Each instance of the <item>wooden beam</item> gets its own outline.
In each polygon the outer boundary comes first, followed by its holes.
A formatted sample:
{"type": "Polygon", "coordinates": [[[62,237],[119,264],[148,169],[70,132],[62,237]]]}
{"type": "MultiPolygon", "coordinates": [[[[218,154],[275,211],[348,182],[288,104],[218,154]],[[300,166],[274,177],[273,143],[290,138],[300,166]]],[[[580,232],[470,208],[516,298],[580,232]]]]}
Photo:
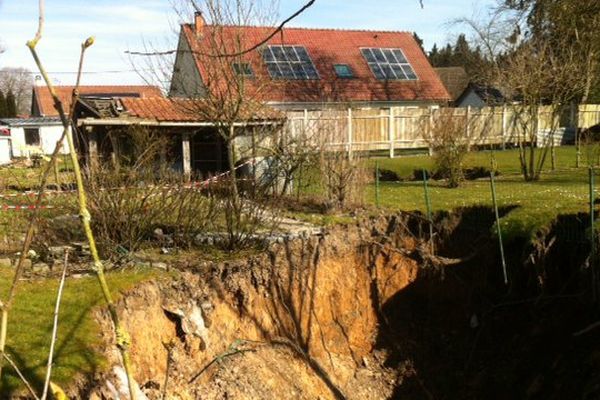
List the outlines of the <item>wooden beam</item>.
{"type": "Polygon", "coordinates": [[[188,182],[191,178],[192,163],[191,162],[190,133],[182,133],[182,154],[183,172],[185,177],[188,182]]]}

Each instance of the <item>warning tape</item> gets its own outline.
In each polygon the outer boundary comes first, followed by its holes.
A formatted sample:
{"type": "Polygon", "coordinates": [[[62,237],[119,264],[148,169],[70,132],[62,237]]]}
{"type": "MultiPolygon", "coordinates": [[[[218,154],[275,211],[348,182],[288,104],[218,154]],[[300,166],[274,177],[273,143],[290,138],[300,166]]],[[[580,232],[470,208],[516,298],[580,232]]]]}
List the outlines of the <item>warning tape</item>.
{"type": "Polygon", "coordinates": [[[56,208],[54,206],[46,205],[34,206],[36,205],[0,205],[0,209],[5,210],[14,210],[18,211],[23,210],[47,209],[52,209],[56,208]]]}
{"type": "MultiPolygon", "coordinates": [[[[232,171],[226,171],[203,181],[187,183],[183,185],[165,185],[161,187],[160,186],[150,185],[143,188],[146,189],[161,188],[170,192],[178,188],[191,189],[203,189],[209,187],[211,183],[216,183],[222,178],[229,175],[232,171]]],[[[25,191],[25,192],[5,194],[0,194],[0,199],[23,197],[35,197],[39,195],[39,192],[35,191],[25,191]]],[[[0,205],[0,209],[4,210],[8,210],[12,209],[17,210],[32,210],[37,207],[33,205],[0,205]]],[[[63,195],[71,194],[77,192],[77,189],[60,191],[55,190],[49,191],[44,191],[42,194],[43,197],[63,195]]],[[[102,191],[120,191],[142,189],[139,187],[118,187],[120,188],[99,189],[102,191]]],[[[235,171],[247,165],[254,164],[254,160],[252,159],[236,167],[233,171],[235,171]]],[[[53,206],[39,206],[40,209],[49,209],[54,208],[53,206]]]]}

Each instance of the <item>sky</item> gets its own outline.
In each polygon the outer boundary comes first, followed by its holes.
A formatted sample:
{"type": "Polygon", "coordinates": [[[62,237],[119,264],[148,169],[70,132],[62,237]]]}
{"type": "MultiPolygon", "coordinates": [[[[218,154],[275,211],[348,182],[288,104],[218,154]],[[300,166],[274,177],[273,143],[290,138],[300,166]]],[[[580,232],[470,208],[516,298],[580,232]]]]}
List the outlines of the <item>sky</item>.
{"type": "MultiPolygon", "coordinates": [[[[96,43],[87,53],[82,84],[144,84],[143,78],[133,71],[134,67],[142,70],[147,67],[140,59],[133,66],[125,50],[144,50],[144,44],[152,43],[156,48],[166,49],[175,48],[179,17],[173,12],[170,0],[46,0],[46,22],[44,36],[37,48],[41,58],[55,84],[73,84],[79,55],[80,44],[89,36],[95,36],[96,43]]],[[[292,22],[290,26],[357,29],[414,31],[423,39],[427,50],[435,43],[442,44],[453,40],[461,28],[450,23],[457,18],[470,17],[484,10],[494,0],[424,0],[424,9],[417,0],[317,0],[313,6],[292,22]]],[[[25,43],[33,37],[37,28],[38,0],[0,0],[0,42],[6,51],[0,55],[0,69],[6,67],[23,67],[37,71],[25,43]]],[[[280,0],[280,18],[289,16],[304,4],[306,0],[280,0]]]]}

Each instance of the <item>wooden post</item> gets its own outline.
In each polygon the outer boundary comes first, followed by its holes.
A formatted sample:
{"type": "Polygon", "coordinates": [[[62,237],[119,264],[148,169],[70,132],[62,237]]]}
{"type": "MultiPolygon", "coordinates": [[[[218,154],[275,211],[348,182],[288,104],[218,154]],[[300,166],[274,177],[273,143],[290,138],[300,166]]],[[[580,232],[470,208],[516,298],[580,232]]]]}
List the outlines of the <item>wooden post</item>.
{"type": "Polygon", "coordinates": [[[303,111],[303,129],[302,129],[305,135],[308,130],[308,124],[309,120],[308,111],[309,110],[305,109],[303,111]]]}
{"type": "Polygon", "coordinates": [[[353,153],[353,129],[352,110],[349,106],[347,113],[347,150],[349,159],[352,159],[353,153]]]}
{"type": "Polygon", "coordinates": [[[395,128],[394,123],[395,122],[394,117],[394,112],[393,107],[390,107],[389,111],[388,120],[388,128],[389,148],[389,152],[390,158],[394,158],[395,156],[395,143],[394,141],[395,137],[394,132],[395,128]]]}
{"type": "Polygon", "coordinates": [[[465,133],[468,145],[468,149],[470,152],[471,142],[470,138],[471,132],[470,126],[471,106],[467,106],[465,118],[465,133]]]}
{"type": "Polygon", "coordinates": [[[95,171],[98,166],[98,153],[97,134],[92,128],[88,128],[88,136],[89,140],[88,145],[88,168],[90,172],[95,171]]]}
{"type": "Polygon", "coordinates": [[[191,179],[191,160],[190,137],[190,133],[182,133],[182,155],[183,171],[185,179],[188,181],[191,179]]]}
{"type": "MultiPolygon", "coordinates": [[[[429,106],[429,113],[428,130],[426,134],[429,142],[430,138],[431,139],[434,121],[433,120],[433,107],[429,106]]],[[[433,154],[433,150],[429,144],[428,147],[428,151],[430,156],[434,155],[433,154]]]]}
{"type": "Polygon", "coordinates": [[[380,206],[380,174],[379,161],[376,161],[375,175],[376,195],[376,207],[379,208],[380,206]]]}
{"type": "Polygon", "coordinates": [[[505,150],[506,148],[507,125],[507,107],[505,103],[502,107],[502,149],[505,150]]]}

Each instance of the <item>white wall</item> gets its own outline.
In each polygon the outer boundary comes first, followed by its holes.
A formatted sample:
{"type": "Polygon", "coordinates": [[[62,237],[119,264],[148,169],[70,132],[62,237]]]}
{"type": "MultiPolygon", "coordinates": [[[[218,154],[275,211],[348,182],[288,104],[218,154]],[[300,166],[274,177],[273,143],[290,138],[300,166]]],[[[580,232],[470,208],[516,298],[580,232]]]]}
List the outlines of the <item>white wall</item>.
{"type": "MultiPolygon", "coordinates": [[[[54,150],[56,143],[60,138],[64,128],[60,125],[54,126],[45,126],[39,127],[40,142],[40,146],[27,146],[25,140],[25,129],[21,127],[12,127],[11,132],[13,155],[15,157],[26,157],[30,155],[42,152],[45,154],[51,154],[54,150]]],[[[63,154],[67,154],[69,153],[67,141],[65,139],[61,152],[63,154]]]]}
{"type": "Polygon", "coordinates": [[[0,165],[7,164],[11,162],[11,148],[10,150],[11,144],[11,139],[8,137],[1,137],[0,140],[0,165]]]}

